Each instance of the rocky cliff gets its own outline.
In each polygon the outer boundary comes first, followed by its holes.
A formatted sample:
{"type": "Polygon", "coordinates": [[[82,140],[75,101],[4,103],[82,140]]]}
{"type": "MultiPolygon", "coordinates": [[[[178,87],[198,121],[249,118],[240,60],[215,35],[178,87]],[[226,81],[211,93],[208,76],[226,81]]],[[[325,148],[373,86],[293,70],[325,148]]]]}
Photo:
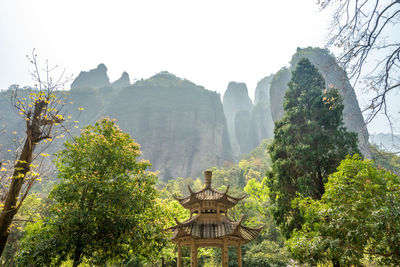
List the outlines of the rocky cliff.
{"type": "Polygon", "coordinates": [[[124,89],[111,100],[104,111],[105,115],[115,118],[122,129],[128,132],[140,143],[144,158],[149,160],[153,165],[153,170],[161,170],[161,177],[167,179],[180,176],[184,177],[195,176],[211,166],[220,165],[226,160],[230,160],[232,157],[225,118],[220,97],[217,93],[209,91],[186,80],[181,79],[169,73],[164,72],[156,75],[147,80],[140,81],[131,86],[124,89]]]}
{"type": "Polygon", "coordinates": [[[273,137],[274,123],[271,113],[270,95],[270,91],[271,83],[273,78],[273,74],[264,78],[258,82],[255,92],[253,112],[252,113],[252,119],[256,125],[254,130],[256,131],[255,136],[256,134],[258,140],[257,145],[264,139],[268,139],[273,137]]]}
{"type": "Polygon", "coordinates": [[[267,76],[258,82],[255,94],[255,103],[253,104],[249,97],[247,86],[243,83],[230,82],[223,98],[223,106],[228,125],[228,130],[234,156],[237,160],[243,155],[248,153],[260,144],[262,140],[273,137],[274,123],[271,116],[270,105],[270,87],[272,76],[267,76]]]}
{"type": "Polygon", "coordinates": [[[287,84],[291,77],[291,71],[300,59],[304,57],[308,58],[318,69],[324,78],[327,86],[333,85],[333,87],[337,88],[343,99],[344,108],[343,115],[344,123],[348,130],[358,134],[359,147],[364,156],[371,159],[371,154],[368,141],[369,137],[367,129],[363,119],[355,93],[355,92],[349,81],[346,73],[336,62],[333,56],[326,50],[318,48],[306,48],[304,49],[298,49],[290,63],[290,67],[281,69],[275,76],[271,84],[271,90],[270,94],[271,100],[271,111],[274,121],[279,120],[283,115],[283,108],[284,94],[287,88],[287,84]]]}
{"type": "Polygon", "coordinates": [[[227,122],[229,137],[233,153],[236,158],[243,154],[243,150],[247,150],[247,141],[248,132],[250,129],[251,112],[254,105],[248,95],[248,90],[246,84],[234,82],[230,82],[224,94],[223,99],[223,108],[224,112],[227,122]]]}

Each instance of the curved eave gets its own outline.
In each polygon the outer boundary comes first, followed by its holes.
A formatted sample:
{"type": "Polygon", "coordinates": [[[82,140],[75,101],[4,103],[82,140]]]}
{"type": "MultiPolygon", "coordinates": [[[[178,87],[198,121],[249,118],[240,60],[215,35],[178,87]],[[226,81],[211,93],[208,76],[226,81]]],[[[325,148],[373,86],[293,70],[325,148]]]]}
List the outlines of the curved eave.
{"type": "Polygon", "coordinates": [[[252,228],[241,225],[238,228],[238,232],[240,237],[247,242],[249,242],[255,239],[259,234],[264,227],[265,226],[262,226],[258,228],[252,228]]]}
{"type": "Polygon", "coordinates": [[[257,228],[252,228],[242,225],[244,217],[242,217],[238,222],[227,220],[223,222],[220,221],[212,223],[197,222],[197,218],[200,216],[195,216],[190,219],[186,221],[181,223],[177,220],[177,225],[169,228],[166,230],[172,230],[173,234],[171,238],[172,241],[175,241],[182,237],[183,239],[188,237],[198,239],[218,239],[226,237],[231,237],[238,238],[242,244],[247,243],[253,240],[257,237],[264,226],[257,228]]]}

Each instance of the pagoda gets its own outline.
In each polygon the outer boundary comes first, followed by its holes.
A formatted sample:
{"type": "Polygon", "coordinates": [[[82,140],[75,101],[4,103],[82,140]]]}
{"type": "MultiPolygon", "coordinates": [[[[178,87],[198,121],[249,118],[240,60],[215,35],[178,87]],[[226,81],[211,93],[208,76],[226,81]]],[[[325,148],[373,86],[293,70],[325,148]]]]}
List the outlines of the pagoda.
{"type": "Polygon", "coordinates": [[[178,247],[178,253],[177,266],[181,267],[182,246],[191,246],[191,267],[197,267],[198,263],[197,250],[200,247],[220,247],[222,250],[222,267],[228,267],[228,246],[236,246],[237,252],[238,266],[242,267],[241,245],[250,242],[258,236],[263,227],[255,229],[242,225],[244,216],[238,221],[231,220],[228,216],[228,210],[232,208],[241,200],[246,196],[238,198],[228,195],[229,185],[225,192],[221,192],[212,187],[212,171],[204,171],[206,187],[197,192],[193,192],[188,185],[190,195],[184,198],[178,198],[174,196],[184,208],[190,210],[190,218],[184,222],[180,222],[175,218],[177,225],[167,228],[173,232],[171,239],[178,247]]]}

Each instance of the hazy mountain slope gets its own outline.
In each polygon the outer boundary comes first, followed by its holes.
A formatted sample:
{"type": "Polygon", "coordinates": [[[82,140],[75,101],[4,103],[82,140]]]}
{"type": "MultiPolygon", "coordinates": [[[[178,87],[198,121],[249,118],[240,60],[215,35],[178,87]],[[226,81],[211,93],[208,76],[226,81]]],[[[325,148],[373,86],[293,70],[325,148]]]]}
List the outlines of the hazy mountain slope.
{"type": "MultiPolygon", "coordinates": [[[[232,156],[226,122],[220,97],[217,93],[209,91],[189,81],[181,79],[167,72],[163,72],[124,88],[115,88],[110,85],[100,88],[95,88],[92,83],[82,82],[88,86],[87,88],[71,88],[66,113],[79,121],[80,128],[88,124],[92,124],[101,117],[108,116],[116,119],[119,126],[141,144],[144,159],[148,159],[153,165],[153,170],[159,170],[161,179],[167,179],[180,176],[184,177],[195,176],[208,167],[221,165],[225,160],[231,160],[232,156]],[[78,107],[83,107],[85,111],[78,112],[78,107]]],[[[16,129],[23,137],[23,119],[19,119],[11,109],[9,92],[2,92],[0,99],[1,106],[0,111],[5,117],[1,122],[6,125],[7,129],[16,129]]],[[[9,131],[0,136],[0,143],[5,144],[5,148],[11,146],[13,134],[9,131]]],[[[49,152],[54,152],[62,147],[61,142],[53,144],[49,152]]],[[[79,130],[72,128],[71,134],[79,134],[79,130]]],[[[125,76],[122,82],[126,84],[127,80],[125,76]]],[[[108,76],[101,79],[108,80],[108,76]]],[[[73,84],[83,83],[80,81],[73,84]]],[[[88,80],[92,81],[89,76],[88,80]]]]}
{"type": "Polygon", "coordinates": [[[400,154],[400,135],[393,134],[395,135],[389,134],[380,133],[378,134],[370,135],[370,139],[371,143],[372,144],[376,146],[381,150],[389,152],[393,152],[399,154],[400,154]]]}

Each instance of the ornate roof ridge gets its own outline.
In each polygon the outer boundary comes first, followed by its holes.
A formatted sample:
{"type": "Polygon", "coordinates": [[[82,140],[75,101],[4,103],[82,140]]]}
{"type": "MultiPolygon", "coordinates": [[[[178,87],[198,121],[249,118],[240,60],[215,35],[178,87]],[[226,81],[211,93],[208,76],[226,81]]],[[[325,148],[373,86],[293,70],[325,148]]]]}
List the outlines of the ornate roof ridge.
{"type": "Polygon", "coordinates": [[[176,218],[174,218],[175,221],[177,225],[167,228],[166,230],[173,230],[177,228],[186,226],[188,225],[197,219],[200,215],[197,215],[185,221],[181,222],[176,218]]]}
{"type": "Polygon", "coordinates": [[[227,194],[229,190],[230,186],[228,185],[224,193],[216,189],[210,185],[208,185],[202,189],[196,192],[193,191],[190,187],[190,185],[188,185],[188,188],[190,195],[183,198],[179,198],[174,195],[172,196],[182,204],[183,201],[193,198],[192,197],[196,199],[197,200],[203,200],[203,199],[196,197],[200,194],[203,193],[208,190],[212,191],[214,193],[219,194],[222,196],[215,198],[215,200],[219,200],[224,198],[224,197],[232,199],[236,201],[238,201],[242,200],[248,196],[245,195],[241,197],[235,197],[227,194]]]}
{"type": "Polygon", "coordinates": [[[260,231],[264,228],[265,228],[265,225],[263,225],[257,228],[253,228],[248,226],[242,225],[239,226],[249,230],[253,230],[260,231]]]}

